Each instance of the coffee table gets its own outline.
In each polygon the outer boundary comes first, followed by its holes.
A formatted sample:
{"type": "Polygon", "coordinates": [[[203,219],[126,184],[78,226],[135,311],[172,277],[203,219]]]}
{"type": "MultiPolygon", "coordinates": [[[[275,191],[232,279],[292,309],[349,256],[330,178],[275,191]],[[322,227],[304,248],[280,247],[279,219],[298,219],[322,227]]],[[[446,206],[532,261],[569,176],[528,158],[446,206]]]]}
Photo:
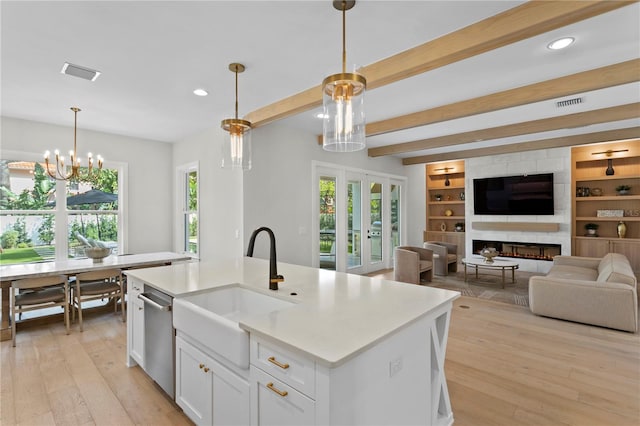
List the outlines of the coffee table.
{"type": "Polygon", "coordinates": [[[495,260],[491,263],[486,263],[482,257],[472,258],[463,258],[462,261],[465,267],[464,273],[465,281],[467,283],[467,266],[475,267],[475,278],[478,279],[478,269],[501,270],[502,276],[502,288],[505,288],[505,270],[510,269],[512,277],[512,283],[516,283],[515,276],[515,270],[519,268],[519,264],[513,261],[495,260]]]}

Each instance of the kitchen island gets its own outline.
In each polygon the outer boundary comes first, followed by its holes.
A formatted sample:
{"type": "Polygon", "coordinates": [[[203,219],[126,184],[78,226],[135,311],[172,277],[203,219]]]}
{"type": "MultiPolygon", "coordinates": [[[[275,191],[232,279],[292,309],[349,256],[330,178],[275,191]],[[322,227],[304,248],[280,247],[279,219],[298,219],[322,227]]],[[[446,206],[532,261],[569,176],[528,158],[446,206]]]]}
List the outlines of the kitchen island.
{"type": "MultiPolygon", "coordinates": [[[[127,272],[134,285],[151,287],[177,299],[190,297],[234,285],[293,303],[284,309],[255,315],[243,315],[237,318],[239,328],[247,332],[250,340],[249,363],[225,357],[225,348],[206,342],[206,328],[177,326],[175,368],[176,373],[175,400],[196,423],[307,424],[451,424],[453,419],[444,372],[444,361],[452,302],[460,294],[456,292],[282,263],[278,263],[278,270],[284,277],[277,291],[268,290],[268,261],[246,257],[232,260],[183,264],[127,272]],[[201,396],[206,389],[212,400],[201,396]],[[206,387],[218,387],[216,392],[206,387]]],[[[128,364],[141,363],[144,369],[144,353],[132,357],[132,342],[128,350],[128,364]]],[[[135,320],[128,323],[128,333],[134,334],[135,320]]]]}

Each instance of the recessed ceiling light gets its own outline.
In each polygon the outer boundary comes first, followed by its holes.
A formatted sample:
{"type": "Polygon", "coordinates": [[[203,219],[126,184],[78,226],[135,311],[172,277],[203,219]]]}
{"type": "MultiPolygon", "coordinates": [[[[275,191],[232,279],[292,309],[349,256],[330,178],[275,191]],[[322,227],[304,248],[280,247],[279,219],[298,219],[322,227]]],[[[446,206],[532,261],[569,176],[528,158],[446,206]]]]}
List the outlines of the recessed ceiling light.
{"type": "Polygon", "coordinates": [[[552,50],[558,50],[563,49],[567,47],[572,44],[575,40],[573,37],[566,37],[554,41],[550,43],[549,43],[547,47],[552,50]]]}
{"type": "Polygon", "coordinates": [[[208,94],[208,92],[206,90],[199,88],[193,91],[194,94],[198,96],[207,96],[208,94]]]}

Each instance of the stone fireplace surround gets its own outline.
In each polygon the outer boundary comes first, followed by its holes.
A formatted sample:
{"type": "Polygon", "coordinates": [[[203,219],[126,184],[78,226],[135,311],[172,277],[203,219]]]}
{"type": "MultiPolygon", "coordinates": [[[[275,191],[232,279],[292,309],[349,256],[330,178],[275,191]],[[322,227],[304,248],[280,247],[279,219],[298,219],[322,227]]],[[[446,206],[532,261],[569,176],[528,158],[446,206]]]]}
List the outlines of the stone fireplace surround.
{"type": "MultiPolygon", "coordinates": [[[[465,244],[467,257],[476,256],[473,247],[473,240],[515,243],[520,242],[542,245],[557,245],[560,253],[555,254],[571,255],[571,151],[569,147],[562,147],[480,157],[465,159],[465,182],[466,192],[465,215],[465,244]],[[554,172],[554,215],[511,216],[507,215],[494,216],[488,215],[475,215],[473,205],[473,179],[477,178],[554,172]],[[504,230],[490,229],[475,229],[473,225],[480,222],[509,225],[504,230]],[[546,229],[548,224],[554,224],[553,230],[546,229]],[[534,226],[519,226],[526,223],[534,226]],[[540,229],[533,229],[538,225],[542,225],[540,229]]],[[[520,271],[547,273],[552,266],[552,262],[522,257],[523,258],[504,258],[518,262],[520,271]]]]}

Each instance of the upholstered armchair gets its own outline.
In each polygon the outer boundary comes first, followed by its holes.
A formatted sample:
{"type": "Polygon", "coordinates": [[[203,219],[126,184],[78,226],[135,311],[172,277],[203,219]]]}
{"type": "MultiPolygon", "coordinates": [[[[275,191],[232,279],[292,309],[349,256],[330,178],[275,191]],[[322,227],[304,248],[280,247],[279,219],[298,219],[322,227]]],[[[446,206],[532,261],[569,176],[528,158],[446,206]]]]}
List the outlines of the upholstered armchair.
{"type": "Polygon", "coordinates": [[[432,280],[433,260],[433,251],[424,248],[407,246],[400,246],[395,248],[394,257],[394,280],[409,283],[418,284],[422,281],[430,282],[432,280]]]}
{"type": "Polygon", "coordinates": [[[434,254],[433,259],[435,275],[447,276],[449,272],[457,272],[458,259],[457,252],[457,244],[435,241],[429,241],[424,243],[424,248],[432,250],[434,254]]]}

